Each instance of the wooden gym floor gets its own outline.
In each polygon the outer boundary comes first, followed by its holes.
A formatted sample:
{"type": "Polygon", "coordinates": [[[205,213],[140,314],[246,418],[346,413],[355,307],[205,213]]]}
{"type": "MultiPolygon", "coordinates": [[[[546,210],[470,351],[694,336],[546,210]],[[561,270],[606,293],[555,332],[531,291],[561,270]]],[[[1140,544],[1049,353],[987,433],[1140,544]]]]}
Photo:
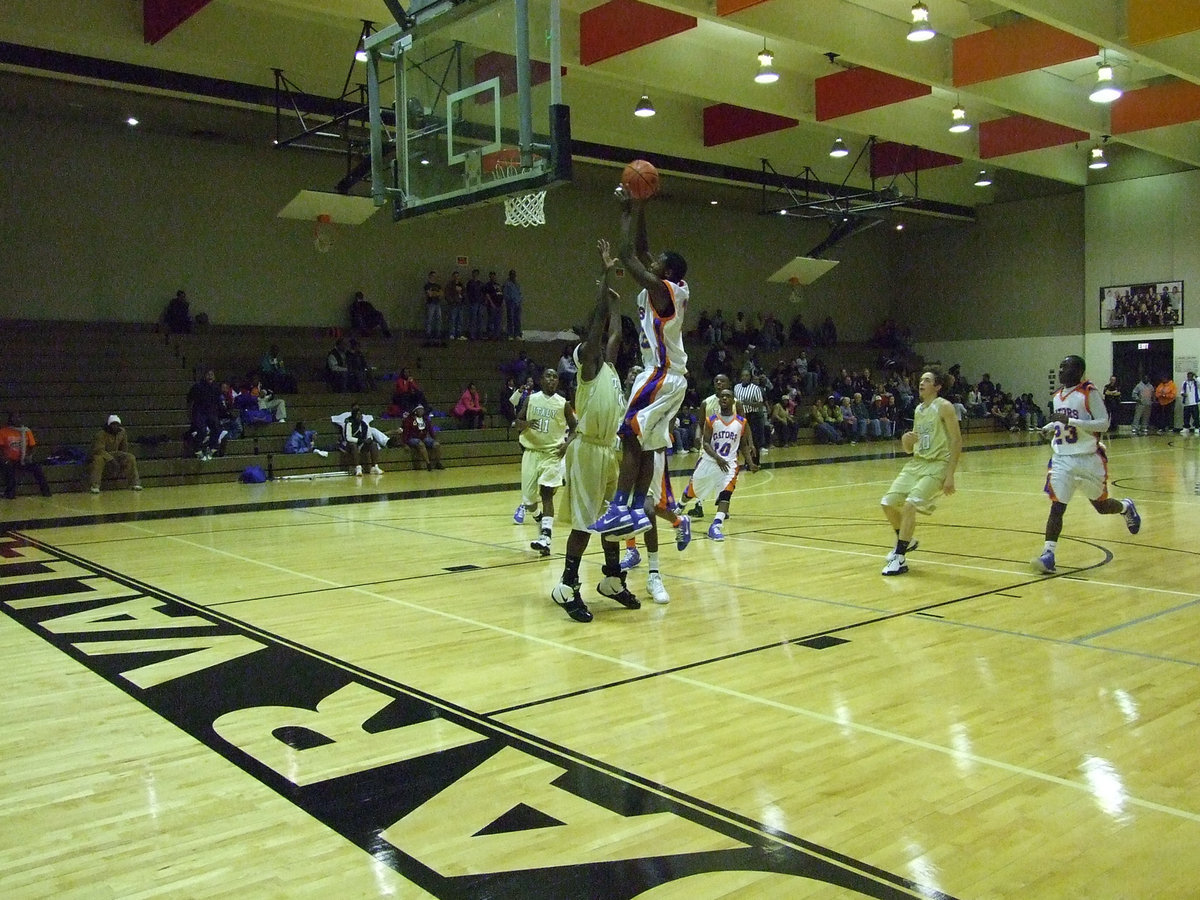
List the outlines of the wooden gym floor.
{"type": "Polygon", "coordinates": [[[8,687],[0,699],[0,896],[33,897],[836,897],[1195,897],[1200,826],[1200,559],[1200,437],[1118,438],[1110,443],[1113,495],[1134,497],[1145,522],[1139,536],[1078,500],[1070,504],[1055,577],[1032,574],[1048,506],[1041,489],[1047,450],[1024,435],[969,434],[956,494],[918,524],[920,544],[904,577],[879,575],[891,538],[877,500],[900,466],[890,444],[776,450],[761,473],[741,477],[723,544],[706,539],[707,518],[683,554],[665,539],[661,565],[672,603],[656,607],[644,593],[646,562],[628,578],[646,603],[633,612],[596,596],[600,554],[595,539],[580,573],[595,622],[574,624],[548,600],[561,571],[566,529],[559,524],[549,560],[528,549],[535,525],[516,526],[514,466],[244,485],[204,485],[5,501],[6,532],[0,546],[0,646],[8,687]]]}

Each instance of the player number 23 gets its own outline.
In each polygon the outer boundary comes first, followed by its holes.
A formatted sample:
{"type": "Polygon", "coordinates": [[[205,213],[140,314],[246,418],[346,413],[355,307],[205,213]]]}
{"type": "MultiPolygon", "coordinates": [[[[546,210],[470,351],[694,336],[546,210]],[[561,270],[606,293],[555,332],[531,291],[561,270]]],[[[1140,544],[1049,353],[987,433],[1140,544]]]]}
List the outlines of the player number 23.
{"type": "Polygon", "coordinates": [[[1077,429],[1072,425],[1060,425],[1056,430],[1056,436],[1054,439],[1054,444],[1061,444],[1065,443],[1070,444],[1076,443],[1078,439],[1077,429]]]}

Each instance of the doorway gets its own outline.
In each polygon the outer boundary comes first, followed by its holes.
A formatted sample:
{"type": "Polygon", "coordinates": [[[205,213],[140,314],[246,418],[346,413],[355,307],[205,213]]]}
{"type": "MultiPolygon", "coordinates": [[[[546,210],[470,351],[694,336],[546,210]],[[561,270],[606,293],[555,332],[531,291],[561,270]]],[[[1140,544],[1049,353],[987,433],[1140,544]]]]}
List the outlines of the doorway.
{"type": "Polygon", "coordinates": [[[1112,374],[1116,375],[1121,390],[1122,402],[1117,424],[1129,424],[1132,420],[1132,390],[1143,374],[1148,375],[1153,385],[1160,377],[1173,375],[1173,339],[1160,339],[1156,340],[1146,340],[1112,341],[1112,374]]]}

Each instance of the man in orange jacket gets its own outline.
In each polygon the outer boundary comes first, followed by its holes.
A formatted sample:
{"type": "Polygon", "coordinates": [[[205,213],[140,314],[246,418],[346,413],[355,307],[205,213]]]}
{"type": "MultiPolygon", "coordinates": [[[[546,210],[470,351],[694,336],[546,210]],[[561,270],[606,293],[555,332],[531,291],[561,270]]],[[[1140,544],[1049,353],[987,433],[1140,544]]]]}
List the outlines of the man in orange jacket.
{"type": "Polygon", "coordinates": [[[1164,375],[1155,388],[1155,405],[1152,411],[1152,418],[1158,420],[1151,426],[1157,428],[1158,434],[1163,434],[1174,430],[1174,405],[1178,393],[1177,388],[1169,373],[1164,375]]]}

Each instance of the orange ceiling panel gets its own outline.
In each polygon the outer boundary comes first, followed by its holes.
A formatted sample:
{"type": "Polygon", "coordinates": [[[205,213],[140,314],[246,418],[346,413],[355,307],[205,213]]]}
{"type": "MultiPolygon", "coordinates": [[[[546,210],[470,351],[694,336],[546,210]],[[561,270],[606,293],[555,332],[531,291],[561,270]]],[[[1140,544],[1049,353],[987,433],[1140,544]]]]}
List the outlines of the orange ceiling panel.
{"type": "Polygon", "coordinates": [[[729,104],[716,104],[705,108],[703,112],[703,133],[705,146],[713,146],[793,127],[799,123],[797,119],[776,115],[729,104]]]}
{"type": "Polygon", "coordinates": [[[1163,0],[1127,0],[1127,25],[1130,44],[1136,46],[1200,30],[1200,4],[1192,0],[1188,2],[1167,2],[1163,0]]]}
{"type": "Polygon", "coordinates": [[[980,159],[987,159],[1067,144],[1088,141],[1090,137],[1089,133],[1025,115],[1013,115],[1007,117],[980,122],[979,137],[980,159]]]}
{"type": "Polygon", "coordinates": [[[610,2],[583,12],[580,17],[580,63],[590,65],[696,27],[697,18],[634,0],[610,0],[610,2]]]}
{"type": "Polygon", "coordinates": [[[962,86],[979,83],[1097,55],[1099,49],[1097,45],[1032,19],[958,38],[953,41],[953,85],[962,86]]]}
{"type": "Polygon", "coordinates": [[[1127,92],[1113,104],[1111,115],[1112,134],[1124,134],[1159,127],[1175,125],[1200,119],[1200,86],[1188,82],[1172,81],[1127,92]]]}
{"type": "Polygon", "coordinates": [[[857,67],[817,78],[814,83],[816,102],[816,121],[824,121],[932,94],[930,86],[898,77],[865,67],[857,67]]]}

